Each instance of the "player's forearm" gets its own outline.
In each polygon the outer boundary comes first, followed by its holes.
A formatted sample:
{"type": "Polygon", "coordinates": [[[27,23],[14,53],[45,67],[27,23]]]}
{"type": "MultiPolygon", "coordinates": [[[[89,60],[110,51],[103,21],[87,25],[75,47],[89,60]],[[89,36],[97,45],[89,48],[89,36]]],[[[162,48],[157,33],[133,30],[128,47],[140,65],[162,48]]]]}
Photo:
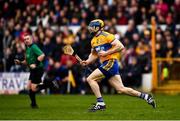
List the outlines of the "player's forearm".
{"type": "Polygon", "coordinates": [[[108,56],[110,54],[112,54],[117,52],[121,52],[124,48],[124,45],[117,39],[116,39],[110,44],[114,47],[113,48],[107,51],[108,56]]]}
{"type": "Polygon", "coordinates": [[[121,52],[124,48],[124,47],[120,45],[117,45],[115,46],[111,49],[107,51],[108,55],[111,54],[118,52],[121,52]]]}
{"type": "Polygon", "coordinates": [[[95,55],[91,53],[86,61],[89,65],[90,64],[94,62],[95,61],[97,60],[95,59],[99,58],[95,55]]]}

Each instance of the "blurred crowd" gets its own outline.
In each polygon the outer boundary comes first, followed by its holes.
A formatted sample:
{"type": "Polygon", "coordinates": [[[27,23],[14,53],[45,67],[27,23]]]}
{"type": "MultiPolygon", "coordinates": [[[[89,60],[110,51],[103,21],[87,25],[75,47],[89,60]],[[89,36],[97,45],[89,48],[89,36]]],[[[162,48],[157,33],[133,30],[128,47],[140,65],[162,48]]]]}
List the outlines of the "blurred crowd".
{"type": "MultiPolygon", "coordinates": [[[[180,30],[176,27],[180,22],[180,0],[0,0],[0,72],[23,72],[28,70],[25,66],[19,65],[15,65],[13,60],[16,58],[22,60],[24,59],[25,46],[22,39],[23,33],[29,32],[32,33],[34,41],[43,51],[46,55],[45,64],[45,71],[46,73],[45,80],[51,79],[58,79],[61,86],[60,93],[66,93],[68,85],[68,78],[69,70],[72,70],[76,83],[76,87],[72,87],[71,90],[74,93],[86,93],[86,82],[85,78],[91,71],[81,67],[73,56],[64,55],[62,49],[64,45],[71,44],[81,58],[86,60],[91,50],[90,40],[92,38],[89,34],[87,28],[89,22],[97,17],[105,21],[105,30],[116,35],[116,37],[126,46],[126,56],[121,57],[120,70],[125,86],[132,86],[139,87],[141,84],[141,74],[151,72],[151,30],[149,26],[152,15],[155,16],[158,25],[156,31],[156,57],[180,57],[180,30]],[[128,25],[125,34],[120,33],[116,28],[116,25],[128,25]],[[80,29],[75,33],[67,27],[71,26],[80,26],[80,29]],[[166,25],[165,30],[161,29],[162,24],[166,25]],[[138,30],[137,25],[142,25],[142,29],[138,30]]],[[[110,92],[111,89],[106,81],[102,81],[101,85],[105,91],[110,92]]],[[[98,66],[98,61],[97,63],[89,66],[92,70],[98,66]]]]}

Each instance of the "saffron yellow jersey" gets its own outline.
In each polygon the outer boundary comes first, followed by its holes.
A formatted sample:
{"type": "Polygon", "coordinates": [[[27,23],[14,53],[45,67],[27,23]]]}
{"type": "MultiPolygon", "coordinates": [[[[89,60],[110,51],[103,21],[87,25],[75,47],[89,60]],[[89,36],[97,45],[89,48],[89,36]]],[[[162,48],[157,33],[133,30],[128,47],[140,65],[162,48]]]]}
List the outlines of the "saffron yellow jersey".
{"type": "MultiPolygon", "coordinates": [[[[104,31],[103,31],[98,35],[93,37],[91,41],[91,45],[92,47],[97,53],[98,55],[98,52],[102,51],[106,51],[113,48],[112,44],[111,46],[111,41],[112,43],[115,39],[115,36],[114,35],[104,31]]],[[[112,54],[111,54],[104,57],[99,57],[101,63],[102,63],[107,60],[113,59],[117,59],[118,61],[119,57],[119,53],[117,52],[112,54]]]]}

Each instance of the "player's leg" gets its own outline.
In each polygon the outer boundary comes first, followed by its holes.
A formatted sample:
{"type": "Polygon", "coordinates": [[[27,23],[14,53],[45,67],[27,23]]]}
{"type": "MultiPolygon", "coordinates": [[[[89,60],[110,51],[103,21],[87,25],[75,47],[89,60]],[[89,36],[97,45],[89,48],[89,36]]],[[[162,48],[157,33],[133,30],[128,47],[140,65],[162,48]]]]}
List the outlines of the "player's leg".
{"type": "Polygon", "coordinates": [[[93,92],[97,98],[101,97],[100,89],[99,88],[98,81],[101,80],[104,76],[100,70],[98,69],[94,70],[87,78],[87,81],[91,88],[93,92]]]}
{"type": "Polygon", "coordinates": [[[57,82],[57,80],[50,81],[42,83],[42,80],[41,79],[44,73],[44,72],[43,68],[37,68],[32,70],[31,69],[32,77],[30,74],[33,83],[36,84],[36,90],[34,91],[38,92],[49,87],[52,88],[57,88],[55,89],[60,88],[57,86],[59,86],[57,82]]]}
{"type": "Polygon", "coordinates": [[[37,106],[35,96],[36,91],[35,93],[35,87],[34,89],[35,85],[34,87],[30,79],[29,81],[28,84],[29,93],[29,97],[31,101],[30,107],[31,106],[33,108],[37,108],[37,106]]]}
{"type": "Polygon", "coordinates": [[[30,71],[30,75],[29,80],[31,80],[29,86],[30,87],[29,94],[31,101],[31,106],[32,108],[36,108],[38,107],[36,101],[36,93],[43,89],[46,89],[48,87],[54,87],[54,84],[56,83],[40,83],[42,82],[41,79],[41,78],[43,74],[44,73],[43,68],[37,68],[39,69],[34,69],[30,71]]]}
{"type": "Polygon", "coordinates": [[[30,69],[30,74],[29,78],[30,82],[31,82],[29,88],[30,86],[29,94],[31,101],[31,107],[34,108],[38,108],[36,101],[36,95],[37,91],[39,91],[37,87],[40,82],[41,84],[41,78],[43,73],[44,72],[38,69],[32,69],[31,71],[30,69]]]}
{"type": "Polygon", "coordinates": [[[39,92],[41,90],[48,88],[59,89],[59,83],[57,82],[61,79],[58,77],[57,77],[53,80],[44,81],[42,84],[41,77],[42,77],[44,73],[43,69],[39,69],[37,75],[36,73],[36,77],[39,77],[35,79],[40,81],[37,81],[40,83],[38,84],[37,84],[36,88],[38,89],[35,91],[39,92]]]}
{"type": "Polygon", "coordinates": [[[121,79],[120,75],[115,75],[109,79],[109,83],[116,89],[118,93],[122,93],[133,96],[139,97],[147,101],[148,103],[149,104],[153,106],[155,108],[156,106],[155,101],[151,95],[149,94],[144,93],[140,92],[128,87],[124,87],[124,86],[121,79]]]}
{"type": "Polygon", "coordinates": [[[98,69],[95,70],[88,76],[87,81],[91,88],[93,92],[97,99],[97,103],[94,105],[93,106],[93,107],[88,110],[92,111],[101,110],[105,109],[105,104],[101,94],[100,89],[98,84],[98,80],[99,81],[104,78],[104,76],[102,72],[98,69]]]}
{"type": "Polygon", "coordinates": [[[46,89],[48,85],[47,85],[43,83],[40,83],[43,81],[41,79],[44,73],[44,72],[43,68],[37,68],[39,69],[35,69],[33,70],[34,74],[33,80],[34,80],[35,87],[35,91],[38,92],[43,89],[46,89]]]}
{"type": "Polygon", "coordinates": [[[59,89],[59,84],[58,83],[59,79],[58,81],[57,78],[56,79],[48,81],[38,84],[37,84],[36,88],[36,92],[38,92],[44,89],[48,88],[59,89]]]}
{"type": "Polygon", "coordinates": [[[141,93],[137,91],[132,89],[133,88],[124,87],[124,86],[121,79],[120,75],[115,75],[109,79],[109,83],[116,89],[118,93],[122,93],[127,94],[133,96],[139,97],[141,94],[141,93]]]}

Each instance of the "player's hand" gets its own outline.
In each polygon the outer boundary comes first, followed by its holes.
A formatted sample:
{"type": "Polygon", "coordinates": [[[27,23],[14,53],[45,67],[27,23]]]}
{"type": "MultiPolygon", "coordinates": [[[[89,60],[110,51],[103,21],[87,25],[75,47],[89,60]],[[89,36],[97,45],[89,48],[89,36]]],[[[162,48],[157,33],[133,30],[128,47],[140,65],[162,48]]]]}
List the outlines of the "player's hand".
{"type": "Polygon", "coordinates": [[[105,51],[101,51],[97,54],[101,57],[104,57],[108,55],[109,54],[105,51]]]}
{"type": "Polygon", "coordinates": [[[36,64],[31,64],[30,67],[31,69],[35,69],[36,68],[36,64]]]}
{"type": "Polygon", "coordinates": [[[14,59],[14,63],[18,65],[22,64],[21,63],[21,61],[17,59],[14,59]]]}
{"type": "Polygon", "coordinates": [[[84,60],[79,63],[83,66],[87,66],[88,65],[87,61],[84,61],[84,60]]]}

